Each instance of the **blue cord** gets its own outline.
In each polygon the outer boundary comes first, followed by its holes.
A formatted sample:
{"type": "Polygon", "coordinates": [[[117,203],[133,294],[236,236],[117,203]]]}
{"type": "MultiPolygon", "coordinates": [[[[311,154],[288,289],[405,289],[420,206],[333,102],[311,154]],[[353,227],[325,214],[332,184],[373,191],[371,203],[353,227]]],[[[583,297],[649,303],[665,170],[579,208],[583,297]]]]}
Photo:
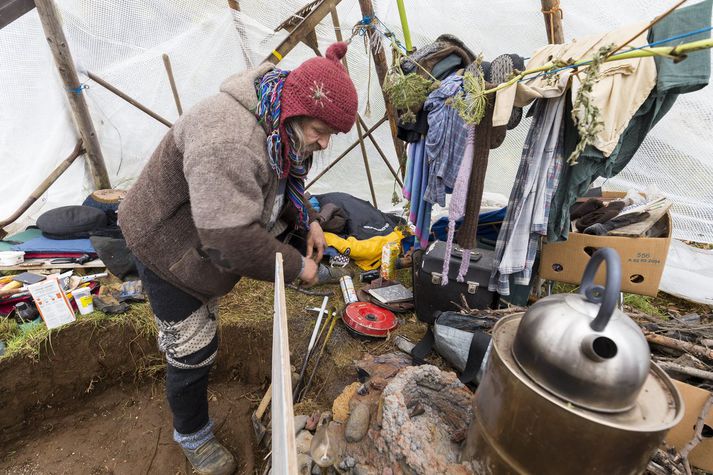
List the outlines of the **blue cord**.
{"type": "Polygon", "coordinates": [[[70,89],[67,90],[70,92],[76,94],[81,94],[83,91],[84,90],[89,88],[88,84],[82,83],[76,88],[70,89]]]}
{"type": "MultiPolygon", "coordinates": [[[[641,50],[645,48],[652,47],[672,41],[679,39],[685,38],[713,30],[713,26],[707,27],[686,33],[681,34],[644,45],[639,47],[633,48],[627,51],[641,50]]],[[[591,63],[591,60],[577,65],[570,65],[555,69],[551,71],[540,73],[534,76],[521,79],[520,82],[533,79],[545,75],[551,75],[567,69],[577,68],[591,63]]],[[[615,57],[625,52],[614,54],[612,57],[615,57]]]]}

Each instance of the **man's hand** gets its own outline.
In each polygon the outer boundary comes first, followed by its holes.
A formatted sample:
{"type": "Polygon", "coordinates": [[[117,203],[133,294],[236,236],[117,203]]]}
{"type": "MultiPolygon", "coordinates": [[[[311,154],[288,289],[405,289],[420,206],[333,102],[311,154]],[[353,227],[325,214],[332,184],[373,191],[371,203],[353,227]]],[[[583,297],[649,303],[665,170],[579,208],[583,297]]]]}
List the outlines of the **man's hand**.
{"type": "Polygon", "coordinates": [[[304,266],[302,271],[299,276],[299,278],[307,287],[312,286],[316,284],[318,280],[318,266],[316,262],[310,258],[303,258],[303,262],[304,266]]]}
{"type": "Polygon", "coordinates": [[[311,258],[315,249],[317,250],[314,260],[318,264],[322,259],[323,255],[327,245],[324,233],[319,223],[315,221],[310,224],[310,226],[307,238],[307,243],[306,258],[311,258]]]}

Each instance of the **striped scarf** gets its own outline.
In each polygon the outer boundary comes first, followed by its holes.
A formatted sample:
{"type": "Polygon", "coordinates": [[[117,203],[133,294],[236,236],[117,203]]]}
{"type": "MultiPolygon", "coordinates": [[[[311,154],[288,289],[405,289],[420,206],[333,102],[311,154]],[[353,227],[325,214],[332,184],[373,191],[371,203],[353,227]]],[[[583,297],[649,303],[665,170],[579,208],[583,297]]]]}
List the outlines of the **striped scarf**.
{"type": "Polygon", "coordinates": [[[256,79],[255,84],[258,102],[255,114],[259,122],[267,130],[267,151],[271,167],[279,179],[287,179],[285,193],[298,212],[298,228],[309,229],[309,219],[304,199],[304,184],[311,165],[311,155],[307,157],[300,156],[297,152],[297,145],[291,128],[280,123],[281,103],[281,95],[285,80],[289,72],[276,68],[256,79]]]}

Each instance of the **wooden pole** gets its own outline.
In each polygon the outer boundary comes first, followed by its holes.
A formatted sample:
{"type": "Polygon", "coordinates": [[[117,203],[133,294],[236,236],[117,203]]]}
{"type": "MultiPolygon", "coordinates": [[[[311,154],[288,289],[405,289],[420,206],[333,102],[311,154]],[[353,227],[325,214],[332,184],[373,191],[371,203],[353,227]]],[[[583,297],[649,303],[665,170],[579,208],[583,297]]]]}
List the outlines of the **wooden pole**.
{"type": "Polygon", "coordinates": [[[560,8],[560,0],[541,0],[542,10],[544,17],[548,41],[550,44],[560,44],[564,43],[564,38],[562,22],[563,14],[560,8]]]}
{"type": "MultiPolygon", "coordinates": [[[[387,95],[383,91],[383,85],[388,69],[388,65],[383,48],[377,48],[373,36],[378,34],[372,30],[369,30],[369,35],[372,55],[380,86],[382,86],[382,92],[386,109],[386,113],[388,118],[396,154],[401,165],[402,179],[405,175],[405,148],[403,142],[397,136],[398,116],[395,108],[391,103],[387,95]]],[[[360,9],[363,17],[374,17],[373,5],[371,0],[359,0],[360,9]]]]}
{"type": "Polygon", "coordinates": [[[278,64],[286,54],[287,54],[299,43],[304,40],[309,33],[313,31],[319,22],[326,17],[330,10],[336,7],[340,0],[323,0],[320,4],[312,10],[270,54],[264,61],[278,64]]]}
{"type": "Polygon", "coordinates": [[[85,148],[90,171],[92,175],[95,189],[101,189],[112,188],[102,153],[83,92],[65,36],[61,26],[59,13],[53,0],[34,0],[40,18],[45,35],[64,85],[75,122],[85,148]]]}
{"type": "Polygon", "coordinates": [[[110,84],[101,78],[90,72],[87,72],[88,77],[92,80],[143,112],[170,128],[173,124],[169,121],[126,94],[114,86],[110,84]]]}
{"type": "MultiPolygon", "coordinates": [[[[368,160],[368,158],[363,138],[362,121],[357,112],[357,120],[356,125],[359,144],[365,167],[365,169],[374,207],[378,208],[373,181],[368,160]]],[[[336,7],[331,9],[331,16],[337,41],[343,41],[343,37],[341,32],[339,19],[336,7]]],[[[349,67],[345,56],[342,60],[343,66],[349,75],[349,67]]]]}
{"type": "MultiPolygon", "coordinates": [[[[319,179],[324,175],[341,160],[359,144],[359,140],[357,140],[343,152],[317,175],[315,178],[306,185],[305,190],[309,188],[319,179]]],[[[374,125],[366,131],[362,138],[370,134],[375,130],[388,119],[385,115],[374,125]]]]}
{"type": "Polygon", "coordinates": [[[182,115],[183,111],[176,85],[169,56],[165,52],[162,56],[164,64],[167,74],[172,92],[176,106],[177,110],[179,116],[182,115]]]}
{"type": "Polygon", "coordinates": [[[31,205],[39,199],[49,188],[69,167],[81,154],[85,152],[82,146],[82,141],[80,138],[77,142],[73,150],[67,158],[62,161],[40,185],[36,188],[16,211],[6,219],[0,221],[0,239],[7,234],[1,229],[15,221],[24,213],[29,209],[31,205]]]}

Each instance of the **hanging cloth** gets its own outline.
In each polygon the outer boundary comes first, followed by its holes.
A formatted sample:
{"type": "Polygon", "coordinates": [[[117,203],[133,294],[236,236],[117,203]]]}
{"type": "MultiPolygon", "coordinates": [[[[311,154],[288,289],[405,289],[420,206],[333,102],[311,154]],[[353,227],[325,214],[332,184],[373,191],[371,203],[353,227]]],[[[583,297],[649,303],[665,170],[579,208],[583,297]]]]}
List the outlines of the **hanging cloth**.
{"type": "Polygon", "coordinates": [[[566,96],[538,101],[534,115],[523,150],[523,154],[509,201],[507,213],[497,240],[495,251],[495,264],[488,288],[505,296],[510,295],[509,278],[512,274],[515,283],[525,285],[529,283],[540,236],[546,235],[551,201],[558,184],[564,158],[563,121],[566,96]]]}

